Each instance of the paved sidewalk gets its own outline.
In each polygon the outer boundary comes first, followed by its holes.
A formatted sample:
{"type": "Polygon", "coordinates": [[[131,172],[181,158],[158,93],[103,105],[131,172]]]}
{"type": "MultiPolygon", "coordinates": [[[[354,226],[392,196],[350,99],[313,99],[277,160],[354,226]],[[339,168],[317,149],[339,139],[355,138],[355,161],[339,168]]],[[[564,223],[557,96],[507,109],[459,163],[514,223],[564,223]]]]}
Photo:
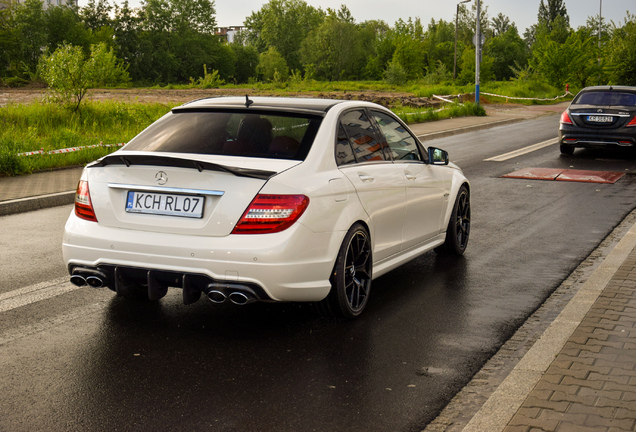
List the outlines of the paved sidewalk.
{"type": "Polygon", "coordinates": [[[466,425],[454,425],[449,421],[436,420],[437,424],[427,428],[426,431],[455,431],[514,432],[547,431],[565,432],[636,431],[636,211],[626,218],[627,228],[623,229],[615,245],[563,309],[466,425]]]}
{"type": "MultiPolygon", "coordinates": [[[[633,247],[634,239],[627,242],[632,249],[609,282],[602,290],[596,301],[553,361],[505,428],[505,432],[526,432],[531,430],[584,432],[589,431],[636,431],[636,251],[633,247]]],[[[636,238],[636,230],[632,229],[631,236],[636,238]]]]}

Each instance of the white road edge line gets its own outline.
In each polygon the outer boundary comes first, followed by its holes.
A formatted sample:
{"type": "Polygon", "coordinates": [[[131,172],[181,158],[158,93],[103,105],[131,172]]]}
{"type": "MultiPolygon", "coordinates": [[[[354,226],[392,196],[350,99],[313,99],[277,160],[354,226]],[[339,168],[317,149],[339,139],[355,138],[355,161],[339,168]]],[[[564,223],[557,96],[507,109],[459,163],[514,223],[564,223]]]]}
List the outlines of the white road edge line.
{"type": "Polygon", "coordinates": [[[520,149],[507,153],[483,160],[486,161],[494,161],[499,162],[514,158],[549,146],[555,144],[559,141],[559,138],[555,138],[539,143],[520,149]]]}
{"type": "Polygon", "coordinates": [[[0,295],[0,313],[4,312],[33,303],[67,293],[81,288],[70,283],[67,276],[49,281],[40,283],[1,294],[0,295]]]}

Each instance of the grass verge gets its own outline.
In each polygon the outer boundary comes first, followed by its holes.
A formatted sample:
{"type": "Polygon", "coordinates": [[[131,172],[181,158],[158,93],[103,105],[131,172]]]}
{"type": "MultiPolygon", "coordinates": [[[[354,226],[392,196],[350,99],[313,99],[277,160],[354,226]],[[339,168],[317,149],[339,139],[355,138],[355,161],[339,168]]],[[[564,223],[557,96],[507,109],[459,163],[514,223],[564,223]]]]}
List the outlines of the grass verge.
{"type": "Polygon", "coordinates": [[[16,175],[70,166],[83,165],[115,150],[118,147],[101,147],[85,149],[69,153],[55,154],[40,154],[29,156],[17,156],[21,153],[42,150],[46,152],[65,148],[89,146],[101,143],[105,144],[126,143],[146,127],[170,110],[172,106],[158,103],[146,104],[106,101],[104,102],[87,102],[79,112],[74,112],[62,106],[39,102],[26,105],[11,105],[0,108],[0,175],[16,175]]]}

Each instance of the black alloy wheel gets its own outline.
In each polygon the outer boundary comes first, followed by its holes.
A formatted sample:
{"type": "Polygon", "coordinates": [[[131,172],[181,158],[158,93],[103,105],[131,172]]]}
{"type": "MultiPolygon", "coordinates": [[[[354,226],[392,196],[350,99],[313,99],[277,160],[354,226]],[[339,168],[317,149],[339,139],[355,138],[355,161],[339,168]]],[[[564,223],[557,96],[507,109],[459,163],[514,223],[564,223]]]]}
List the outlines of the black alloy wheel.
{"type": "Polygon", "coordinates": [[[443,253],[444,252],[456,255],[462,255],[465,251],[467,247],[470,233],[471,216],[470,197],[467,187],[464,184],[459,191],[454,205],[447,229],[445,243],[441,246],[435,249],[436,252],[443,253]]]}
{"type": "Polygon", "coordinates": [[[355,318],[361,314],[368,302],[372,279],[372,258],[370,237],[366,229],[360,224],[355,224],[348,232],[340,248],[331,279],[332,289],[327,299],[330,303],[331,309],[335,315],[350,319],[355,318]]]}

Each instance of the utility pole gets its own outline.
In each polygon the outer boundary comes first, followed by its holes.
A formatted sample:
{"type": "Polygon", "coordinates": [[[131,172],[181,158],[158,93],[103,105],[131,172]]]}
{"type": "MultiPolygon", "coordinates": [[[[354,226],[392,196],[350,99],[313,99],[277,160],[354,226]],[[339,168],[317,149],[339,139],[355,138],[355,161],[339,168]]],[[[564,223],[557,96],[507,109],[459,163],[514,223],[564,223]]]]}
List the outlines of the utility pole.
{"type": "Polygon", "coordinates": [[[475,36],[476,56],[475,84],[475,103],[479,106],[480,86],[480,76],[481,44],[480,14],[480,0],[476,0],[477,7],[476,10],[476,32],[475,36]]]}
{"type": "Polygon", "coordinates": [[[599,19],[599,37],[598,35],[599,43],[599,64],[600,62],[600,56],[601,42],[602,22],[602,0],[600,0],[599,19]]]}

